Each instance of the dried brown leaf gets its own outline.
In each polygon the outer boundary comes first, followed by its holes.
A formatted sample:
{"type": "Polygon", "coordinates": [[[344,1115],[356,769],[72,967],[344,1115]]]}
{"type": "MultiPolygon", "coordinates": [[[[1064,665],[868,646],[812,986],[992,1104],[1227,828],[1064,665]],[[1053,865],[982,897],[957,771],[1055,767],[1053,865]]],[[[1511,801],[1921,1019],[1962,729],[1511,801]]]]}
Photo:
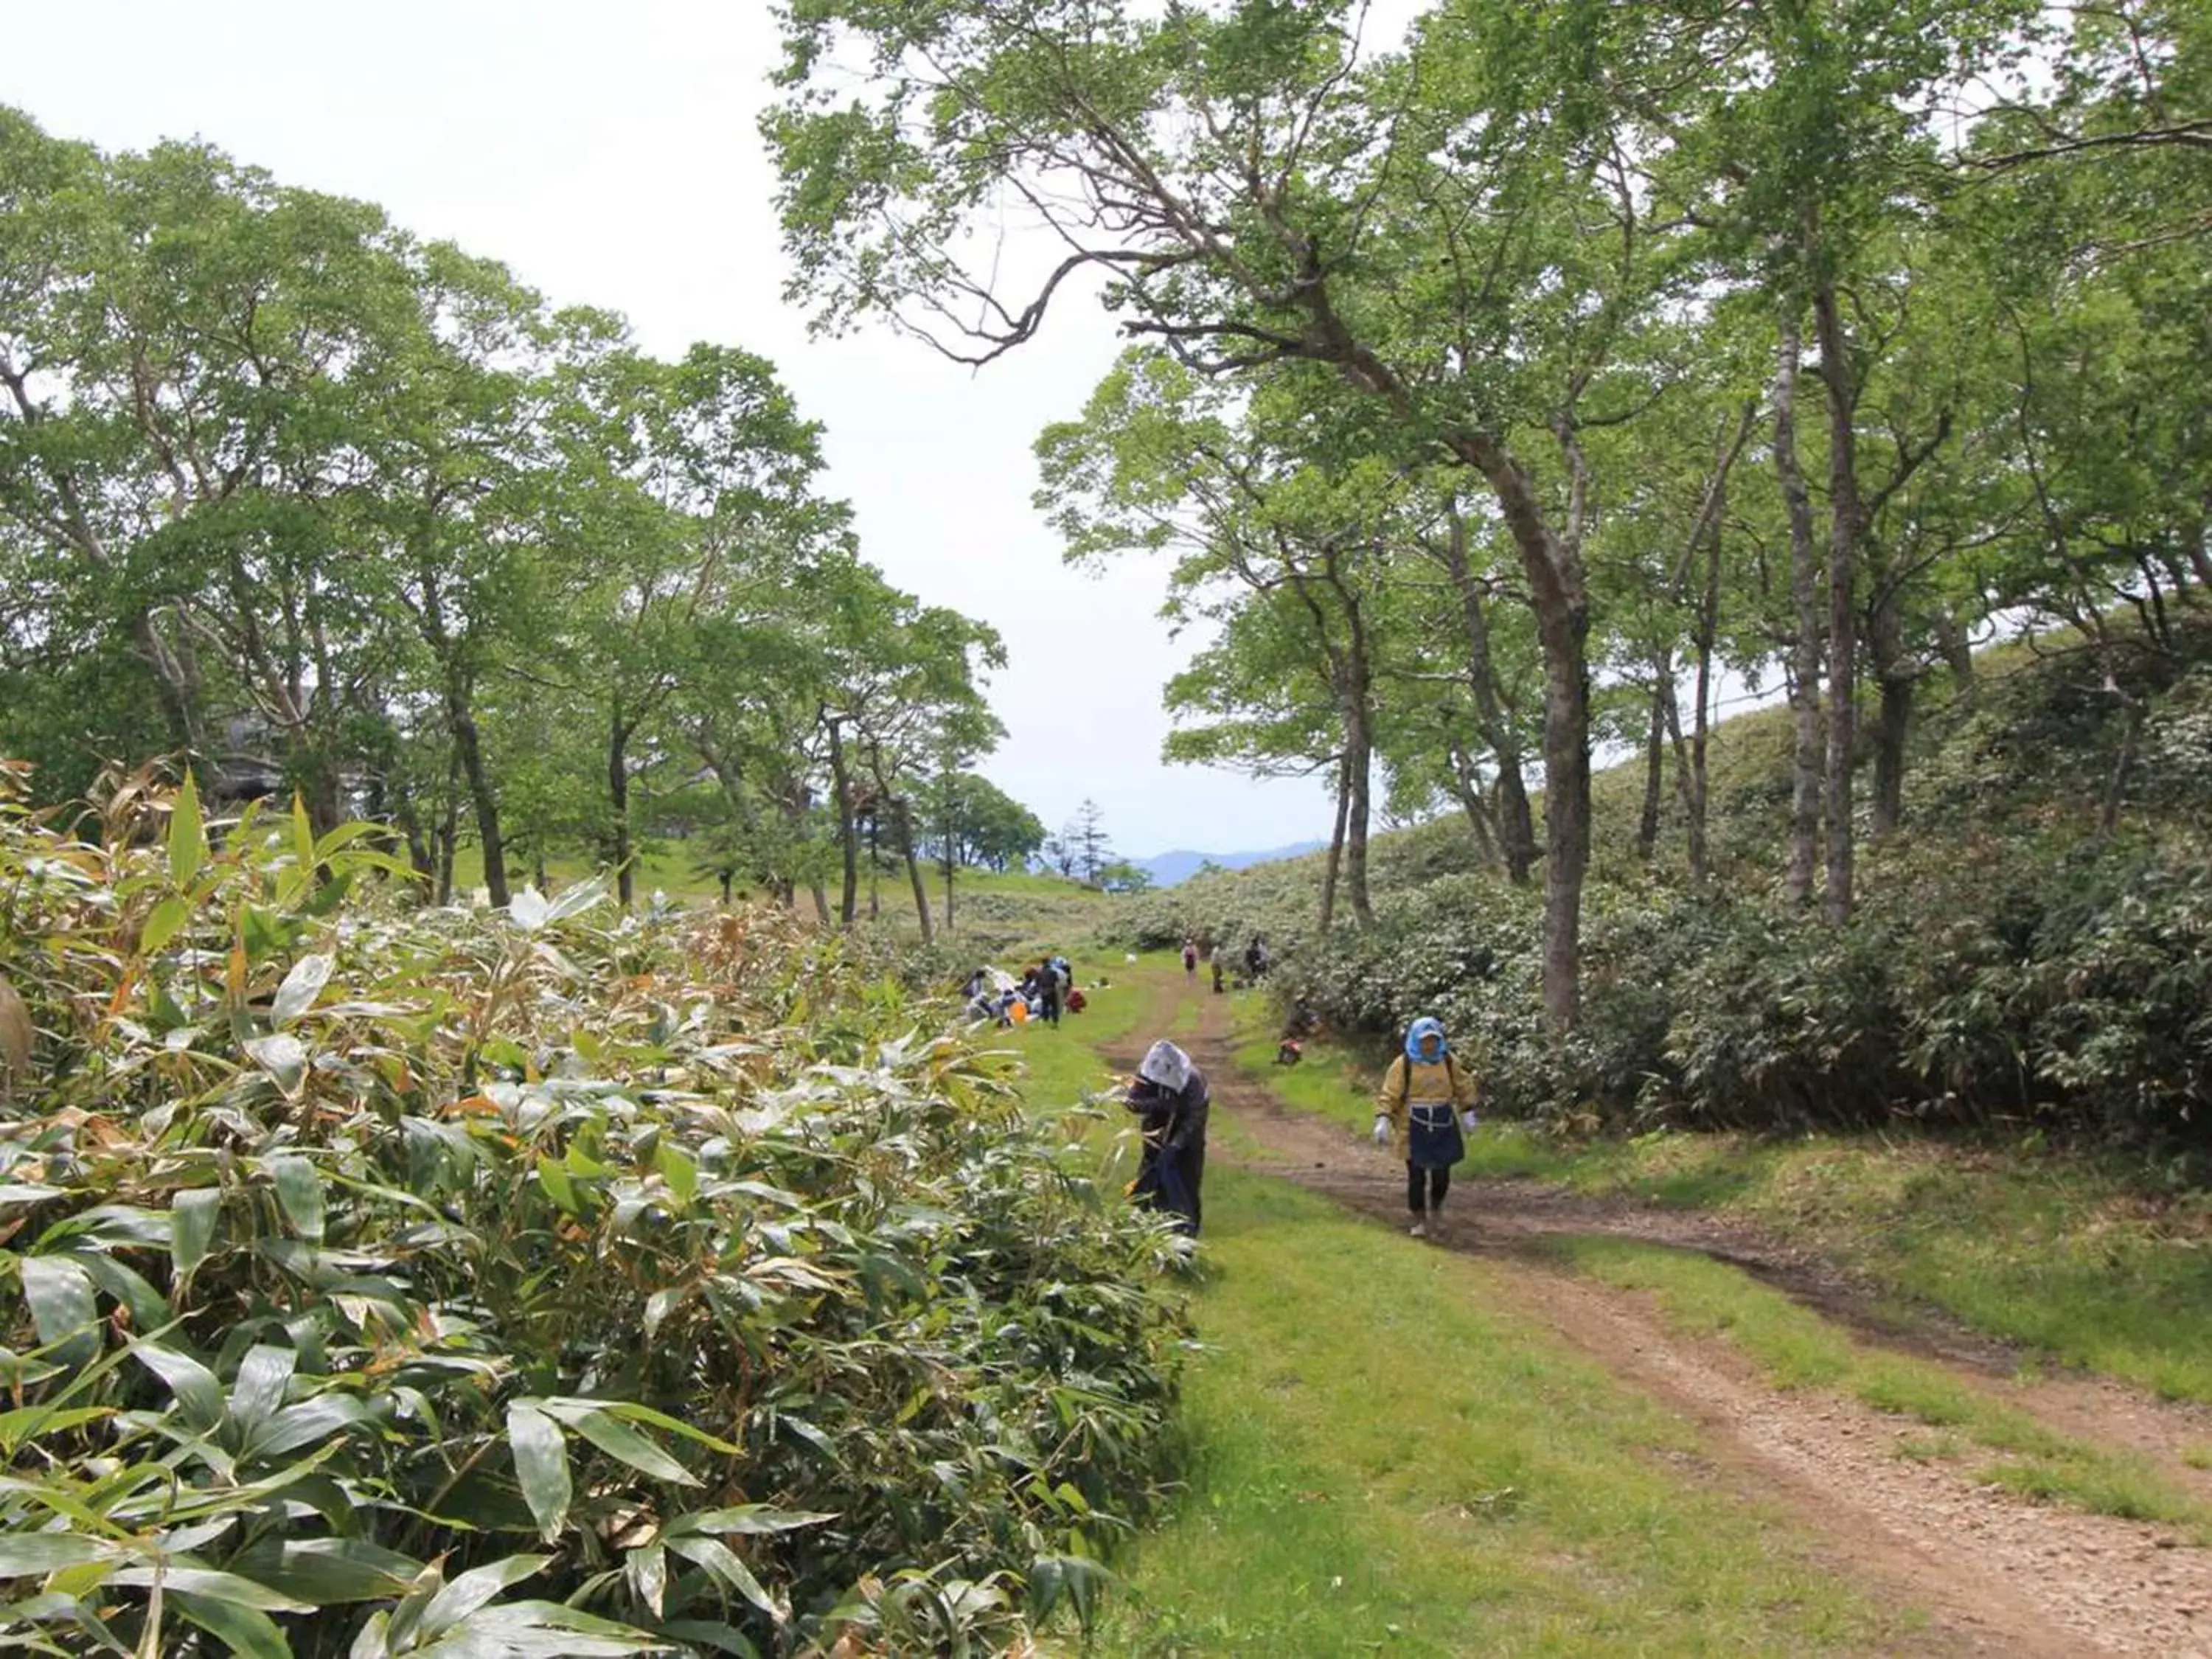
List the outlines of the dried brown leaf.
{"type": "Polygon", "coordinates": [[[14,1074],[28,1071],[35,1032],[26,1004],[5,976],[0,975],[0,1085],[3,1085],[14,1074]]]}

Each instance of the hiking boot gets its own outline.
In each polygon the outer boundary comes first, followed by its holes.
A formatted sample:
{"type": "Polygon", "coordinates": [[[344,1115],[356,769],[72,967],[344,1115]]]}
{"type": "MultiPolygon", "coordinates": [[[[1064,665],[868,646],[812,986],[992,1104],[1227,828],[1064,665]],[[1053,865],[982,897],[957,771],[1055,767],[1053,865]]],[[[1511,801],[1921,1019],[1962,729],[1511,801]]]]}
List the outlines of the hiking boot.
{"type": "Polygon", "coordinates": [[[1408,1229],[1409,1236],[1417,1238],[1425,1238],[1427,1235],[1428,1231],[1425,1219],[1417,1218],[1413,1221],[1408,1229]]]}

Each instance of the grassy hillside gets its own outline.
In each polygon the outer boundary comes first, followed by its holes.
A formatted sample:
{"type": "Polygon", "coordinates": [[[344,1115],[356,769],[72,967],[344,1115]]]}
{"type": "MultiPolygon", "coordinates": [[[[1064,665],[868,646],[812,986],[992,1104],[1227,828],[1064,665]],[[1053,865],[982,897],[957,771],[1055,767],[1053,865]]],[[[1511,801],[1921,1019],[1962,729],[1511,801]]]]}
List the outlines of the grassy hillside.
{"type": "Polygon", "coordinates": [[[1261,931],[1285,957],[1277,985],[1352,1038],[1378,1038],[1432,1010],[1482,1048],[1504,1109],[1591,1125],[1748,1127],[1916,1124],[2092,1137],[2201,1169],[2212,1133],[2212,870],[2203,827],[2212,803],[2212,629],[2189,626],[2171,653],[2128,649],[2113,676],[2078,640],[2056,639],[1984,653],[1971,698],[1931,685],[1911,747],[1902,829],[1879,842],[1862,834],[1859,917],[1840,931],[1784,906],[1779,892],[1791,738],[1786,710],[1761,710],[1723,723],[1711,749],[1712,878],[1702,890],[1689,883],[1671,777],[1658,854],[1648,870],[1633,856],[1641,762],[1601,773],[1595,785],[1595,859],[1584,913],[1584,1018],[1568,1043],[1549,1041],[1538,1019],[1537,894],[1480,866],[1466,827],[1447,818],[1376,838],[1370,858],[1376,927],[1315,938],[1319,857],[1203,878],[1127,907],[1123,936],[1142,946],[1196,933],[1236,945],[1261,931]],[[2118,775],[2118,822],[2107,834],[2100,813],[2118,775]]]}

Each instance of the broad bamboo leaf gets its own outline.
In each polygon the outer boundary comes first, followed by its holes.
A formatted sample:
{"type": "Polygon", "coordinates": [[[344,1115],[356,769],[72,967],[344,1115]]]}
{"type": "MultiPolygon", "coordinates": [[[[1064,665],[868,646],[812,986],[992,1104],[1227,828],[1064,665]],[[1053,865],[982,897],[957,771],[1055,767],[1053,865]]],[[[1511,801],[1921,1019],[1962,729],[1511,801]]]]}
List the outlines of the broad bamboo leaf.
{"type": "Polygon", "coordinates": [[[507,1432],[520,1490],[545,1541],[556,1541],[563,1526],[572,1496],[571,1477],[563,1436],[558,1424],[534,1406],[518,1401],[509,1406],[507,1415],[507,1432]]]}
{"type": "Polygon", "coordinates": [[[314,953],[301,957],[291,968],[279,987],[271,1006],[271,1024],[280,1027],[290,1024],[312,1007],[331,978],[335,960],[326,953],[314,953]]]}
{"type": "Polygon", "coordinates": [[[692,1646],[710,1648],[745,1659],[761,1659],[758,1646],[736,1627],[717,1621],[693,1620],[665,1620],[656,1626],[655,1633],[692,1646]]]}
{"type": "Polygon", "coordinates": [[[111,1245],[139,1246],[166,1249],[170,1243],[169,1217],[165,1211],[151,1210],[128,1203],[106,1203],[83,1211],[48,1230],[45,1238],[58,1243],[66,1238],[94,1241],[111,1245]]]}
{"type": "Polygon", "coordinates": [[[0,1534],[0,1578],[42,1575],[69,1567],[121,1559],[119,1547],[106,1540],[72,1533],[13,1531],[0,1534]]]}
{"type": "Polygon", "coordinates": [[[167,849],[172,881],[179,889],[188,889],[204,862],[208,850],[198,793],[192,771],[187,769],[183,784],[172,805],[167,849]]]}
{"type": "Polygon", "coordinates": [[[292,1659],[292,1650],[281,1628],[260,1608],[171,1587],[167,1593],[183,1616],[222,1642],[230,1653],[251,1659],[292,1659]]]}
{"type": "Polygon", "coordinates": [[[228,1569],[280,1592],[319,1607],[404,1595],[422,1571],[421,1563],[362,1539],[321,1538],[291,1540],[270,1537],[259,1540],[229,1559],[228,1569]]]}
{"type": "Polygon", "coordinates": [[[284,1154],[263,1159],[263,1167],[272,1181],[282,1208],[295,1231],[307,1241],[319,1244],[324,1241],[325,1224],[325,1200],[319,1173],[310,1161],[296,1155],[284,1154]]]}
{"type": "Polygon", "coordinates": [[[601,1411],[593,1410],[574,1414],[556,1413],[549,1401],[544,1407],[597,1447],[652,1478],[684,1485],[699,1485],[699,1480],[672,1456],[643,1434],[601,1411]]]}
{"type": "Polygon", "coordinates": [[[546,924],[556,923],[579,914],[606,899],[611,890],[609,878],[602,872],[584,882],[573,884],[558,895],[546,908],[544,921],[546,924]]]}
{"type": "Polygon", "coordinates": [[[72,1253],[100,1290],[128,1309],[133,1325],[141,1330],[159,1329],[169,1322],[170,1312],[168,1303],[147,1280],[119,1261],[103,1253],[88,1250],[72,1253]]]}
{"type": "Polygon", "coordinates": [[[632,1595],[658,1619],[663,1614],[667,1572],[666,1553],[659,1544],[653,1543],[629,1549],[624,1555],[624,1576],[632,1595]]]}
{"type": "Polygon", "coordinates": [[[545,924],[550,908],[544,898],[534,887],[526,886],[511,896],[507,913],[514,925],[527,932],[536,931],[545,924]]]}
{"type": "Polygon", "coordinates": [[[317,1444],[362,1422],[368,1414],[366,1407],[350,1394],[330,1393],[281,1409],[247,1437],[240,1454],[242,1458],[272,1459],[307,1445],[317,1444]]]}
{"type": "Polygon", "coordinates": [[[112,1573],[107,1582],[131,1587],[152,1589],[158,1582],[166,1592],[193,1594],[238,1606],[269,1612],[309,1611],[307,1604],[231,1572],[167,1560],[156,1565],[131,1565],[112,1573]]]}
{"type": "Polygon", "coordinates": [[[570,1407],[594,1408],[628,1422],[641,1423],[670,1431],[727,1455],[737,1455],[742,1448],[658,1410],[633,1401],[617,1400],[592,1401],[572,1397],[556,1397],[550,1404],[570,1407]]]}
{"type": "Polygon", "coordinates": [[[288,1098],[296,1098],[304,1085],[308,1054],[298,1039],[288,1033],[278,1032],[251,1040],[243,1044],[246,1052],[276,1084],[281,1092],[288,1098]]]}
{"type": "Polygon", "coordinates": [[[165,1344],[142,1338],[131,1345],[131,1354],[163,1381],[179,1403],[186,1425],[197,1432],[210,1432],[221,1424],[227,1411],[226,1399],[215,1373],[196,1358],[165,1344]]]}
{"type": "Polygon", "coordinates": [[[208,1257],[221,1216],[222,1193],[219,1187],[179,1189],[173,1196],[171,1206],[171,1248],[173,1267],[179,1279],[187,1277],[208,1257]]]}
{"type": "Polygon", "coordinates": [[[17,1258],[24,1291],[40,1342],[54,1351],[54,1358],[64,1364],[78,1364],[99,1352],[98,1311],[94,1283],[80,1261],[63,1255],[27,1255],[17,1258]]]}
{"type": "Polygon", "coordinates": [[[787,1617],[785,1609],[771,1596],[741,1559],[717,1539],[705,1534],[667,1538],[667,1548],[710,1571],[781,1626],[787,1617]]]}
{"type": "Polygon", "coordinates": [[[537,1174],[541,1186],[564,1213],[581,1217],[585,1212],[575,1185],[564,1165],[558,1160],[541,1154],[537,1161],[537,1174]]]}
{"type": "Polygon", "coordinates": [[[663,1140],[655,1155],[655,1165],[680,1207],[688,1207],[696,1195],[698,1187],[698,1173],[696,1163],[683,1148],[672,1140],[663,1140]]]}
{"type": "Polygon", "coordinates": [[[192,908],[187,899],[177,895],[169,895],[161,898],[153,906],[141,931],[138,948],[143,954],[149,956],[160,951],[176,938],[191,919],[192,908]]]}
{"type": "Polygon", "coordinates": [[[234,1376],[229,1399],[229,1415],[249,1431],[281,1408],[298,1359],[295,1350],[267,1344],[256,1344],[244,1357],[234,1376]]]}
{"type": "Polygon", "coordinates": [[[551,1557],[517,1554],[463,1573],[438,1589],[422,1614],[415,1633],[420,1641],[431,1641],[469,1617],[508,1588],[543,1569],[551,1557]]]}
{"type": "Polygon", "coordinates": [[[767,1534],[794,1530],[836,1520],[836,1513],[788,1510],[765,1504],[748,1504],[686,1514],[671,1521],[665,1530],[670,1536],[689,1534],[767,1534]]]}
{"type": "Polygon", "coordinates": [[[289,826],[292,841],[291,850],[298,872],[303,876],[318,863],[312,822],[301,793],[295,790],[291,805],[289,826]]]}
{"type": "Polygon", "coordinates": [[[671,1652],[671,1645],[644,1632],[552,1602],[525,1601],[487,1607],[460,1626],[425,1647],[414,1650],[419,1659],[626,1659],[629,1655],[671,1652]]]}

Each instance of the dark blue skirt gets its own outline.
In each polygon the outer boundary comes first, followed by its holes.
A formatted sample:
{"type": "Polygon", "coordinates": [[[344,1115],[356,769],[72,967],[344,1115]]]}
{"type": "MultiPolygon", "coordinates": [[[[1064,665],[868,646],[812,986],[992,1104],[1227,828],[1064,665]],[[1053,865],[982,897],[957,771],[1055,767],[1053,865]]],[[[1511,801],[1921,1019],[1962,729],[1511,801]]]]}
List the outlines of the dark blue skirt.
{"type": "Polygon", "coordinates": [[[1408,1108],[1407,1161],[1415,1167],[1428,1169],[1448,1168],[1464,1159],[1465,1147],[1455,1109],[1451,1106],[1415,1103],[1408,1108]]]}

